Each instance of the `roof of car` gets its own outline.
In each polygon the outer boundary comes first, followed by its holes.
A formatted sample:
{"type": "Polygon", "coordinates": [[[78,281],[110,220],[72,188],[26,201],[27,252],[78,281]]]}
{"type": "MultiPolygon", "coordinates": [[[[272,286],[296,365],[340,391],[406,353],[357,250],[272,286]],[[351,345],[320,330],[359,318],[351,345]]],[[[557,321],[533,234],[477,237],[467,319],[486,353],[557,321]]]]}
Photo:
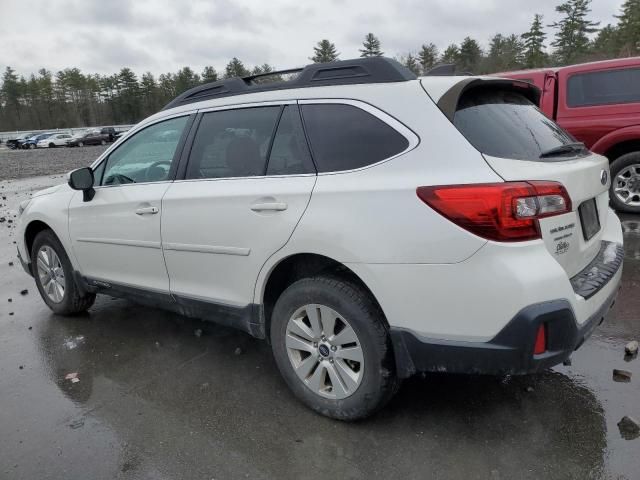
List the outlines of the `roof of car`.
{"type": "Polygon", "coordinates": [[[584,69],[593,68],[595,69],[604,67],[627,66],[636,63],[640,66],[640,57],[629,57],[624,58],[596,61],[558,67],[551,67],[500,72],[491,75],[499,76],[502,75],[521,75],[543,72],[556,72],[569,69],[584,69]]]}

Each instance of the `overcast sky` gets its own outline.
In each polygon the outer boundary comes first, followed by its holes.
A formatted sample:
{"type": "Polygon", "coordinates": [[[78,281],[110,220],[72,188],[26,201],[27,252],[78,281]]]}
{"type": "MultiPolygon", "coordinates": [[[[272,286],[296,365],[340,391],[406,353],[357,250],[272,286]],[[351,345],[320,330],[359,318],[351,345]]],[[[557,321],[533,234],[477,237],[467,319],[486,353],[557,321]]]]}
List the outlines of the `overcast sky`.
{"type": "MultiPolygon", "coordinates": [[[[451,42],[459,43],[466,35],[475,38],[485,47],[494,33],[521,33],[527,30],[535,13],[543,14],[546,25],[558,18],[554,10],[560,0],[325,0],[309,2],[302,0],[55,0],[0,0],[0,68],[10,65],[25,76],[43,67],[53,71],[75,66],[87,73],[113,74],[126,65],[139,74],[148,71],[158,74],[189,65],[198,72],[207,64],[221,71],[231,57],[236,56],[250,66],[266,62],[280,68],[305,65],[312,54],[312,48],[319,39],[327,38],[335,43],[342,59],[359,56],[358,49],[366,32],[373,32],[381,39],[383,51],[390,56],[416,51],[422,43],[434,42],[442,51],[451,42]]],[[[604,25],[615,22],[613,15],[618,13],[622,0],[594,0],[592,7],[592,18],[604,25]]],[[[547,28],[550,41],[553,29],[547,28]]]]}

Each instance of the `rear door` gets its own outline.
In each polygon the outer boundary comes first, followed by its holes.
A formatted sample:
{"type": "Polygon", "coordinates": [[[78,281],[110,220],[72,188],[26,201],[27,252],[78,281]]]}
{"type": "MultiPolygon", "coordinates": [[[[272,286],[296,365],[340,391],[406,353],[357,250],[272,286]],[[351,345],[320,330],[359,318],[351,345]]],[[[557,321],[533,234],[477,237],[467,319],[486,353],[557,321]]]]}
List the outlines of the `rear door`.
{"type": "Polygon", "coordinates": [[[252,302],[255,284],[260,269],[269,257],[287,242],[308,204],[316,177],[302,129],[298,108],[294,101],[286,104],[263,104],[239,108],[206,111],[202,114],[192,146],[184,178],[171,185],[162,201],[162,238],[164,254],[170,278],[170,291],[179,302],[190,305],[198,301],[242,308],[252,302]]]}
{"type": "Polygon", "coordinates": [[[609,174],[607,159],[575,146],[575,139],[542,113],[524,94],[508,88],[485,86],[466,90],[460,98],[454,118],[455,126],[484,156],[489,164],[505,181],[540,180],[561,182],[568,192],[572,203],[572,211],[566,214],[541,219],[540,224],[542,236],[548,250],[564,268],[570,277],[583,269],[595,256],[599,250],[601,237],[607,219],[609,174]]]}

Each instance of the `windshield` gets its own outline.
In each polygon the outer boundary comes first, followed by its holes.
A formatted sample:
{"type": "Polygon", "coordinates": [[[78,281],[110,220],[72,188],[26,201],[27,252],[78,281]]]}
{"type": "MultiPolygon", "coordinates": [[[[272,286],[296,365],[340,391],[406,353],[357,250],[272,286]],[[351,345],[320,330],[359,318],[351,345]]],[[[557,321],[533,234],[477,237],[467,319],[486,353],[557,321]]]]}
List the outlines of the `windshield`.
{"type": "Polygon", "coordinates": [[[525,96],[515,91],[483,87],[478,87],[466,91],[460,99],[454,118],[454,124],[470,143],[481,152],[490,156],[522,160],[549,161],[558,161],[589,151],[575,148],[558,149],[565,145],[575,145],[575,139],[558,125],[547,117],[525,96]],[[553,155],[547,154],[557,148],[553,155]]]}

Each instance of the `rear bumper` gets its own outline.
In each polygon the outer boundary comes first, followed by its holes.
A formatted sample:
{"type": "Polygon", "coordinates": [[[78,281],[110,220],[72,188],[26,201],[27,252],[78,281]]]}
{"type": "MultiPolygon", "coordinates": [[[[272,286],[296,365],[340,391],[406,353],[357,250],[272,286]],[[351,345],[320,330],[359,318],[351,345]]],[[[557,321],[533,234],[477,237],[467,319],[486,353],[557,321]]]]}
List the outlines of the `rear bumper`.
{"type": "MultiPolygon", "coordinates": [[[[402,378],[406,378],[417,372],[443,372],[477,374],[504,375],[508,374],[519,375],[538,372],[563,362],[590,336],[597,326],[603,322],[605,316],[614,303],[618,292],[617,283],[612,292],[594,313],[582,324],[577,323],[571,304],[565,300],[557,300],[531,305],[523,309],[489,342],[475,342],[436,340],[423,337],[412,331],[400,328],[392,328],[390,332],[393,344],[398,375],[402,378]],[[534,344],[538,327],[545,322],[547,326],[547,350],[544,354],[534,355],[534,344]]],[[[611,280],[619,283],[620,275],[611,280]]]]}

